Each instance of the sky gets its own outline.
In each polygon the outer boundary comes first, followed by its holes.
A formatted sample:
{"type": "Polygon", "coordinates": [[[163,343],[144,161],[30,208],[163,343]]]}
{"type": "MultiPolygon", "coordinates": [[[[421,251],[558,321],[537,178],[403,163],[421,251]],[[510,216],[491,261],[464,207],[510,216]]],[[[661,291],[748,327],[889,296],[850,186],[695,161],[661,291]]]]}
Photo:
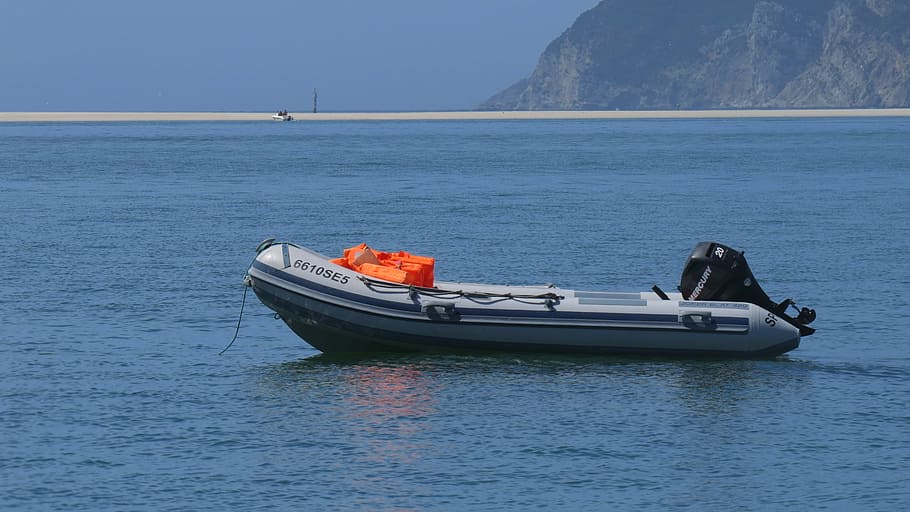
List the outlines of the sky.
{"type": "Polygon", "coordinates": [[[105,0],[0,0],[0,111],[269,111],[286,108],[292,111],[310,111],[315,87],[320,112],[469,110],[501,90],[530,75],[545,47],[573,24],[578,15],[599,3],[595,0],[105,0]]]}

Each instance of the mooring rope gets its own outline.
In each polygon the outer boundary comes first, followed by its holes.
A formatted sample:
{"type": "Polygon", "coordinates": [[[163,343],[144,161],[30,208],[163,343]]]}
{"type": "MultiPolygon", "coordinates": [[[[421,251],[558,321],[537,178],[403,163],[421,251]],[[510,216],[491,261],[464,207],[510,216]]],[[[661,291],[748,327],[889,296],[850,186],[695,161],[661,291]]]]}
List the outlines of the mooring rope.
{"type": "Polygon", "coordinates": [[[244,283],[244,289],[241,303],[240,312],[235,330],[233,337],[230,342],[218,355],[220,356],[230,348],[236,340],[238,336],[243,314],[245,302],[245,298],[249,287],[244,283]]]}
{"type": "Polygon", "coordinates": [[[393,289],[397,291],[406,291],[412,295],[425,295],[438,298],[451,295],[458,297],[462,297],[480,299],[497,299],[522,301],[522,299],[538,299],[548,301],[556,301],[564,299],[565,297],[552,292],[536,294],[522,294],[487,292],[479,291],[449,290],[444,290],[432,288],[418,287],[412,285],[387,282],[373,279],[362,275],[357,277],[366,285],[371,288],[382,288],[393,289]]]}

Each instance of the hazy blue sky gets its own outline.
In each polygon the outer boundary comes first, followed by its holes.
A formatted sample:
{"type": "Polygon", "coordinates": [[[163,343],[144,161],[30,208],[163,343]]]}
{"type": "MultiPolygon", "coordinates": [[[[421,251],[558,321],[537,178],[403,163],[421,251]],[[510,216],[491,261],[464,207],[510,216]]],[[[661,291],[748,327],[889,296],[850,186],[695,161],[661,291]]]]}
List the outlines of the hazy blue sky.
{"type": "Polygon", "coordinates": [[[0,0],[0,111],[167,110],[266,111],[284,107],[298,111],[311,110],[313,87],[318,88],[320,111],[449,110],[470,109],[493,94],[530,74],[545,46],[570,26],[581,13],[597,4],[597,0],[152,0],[0,0]]]}

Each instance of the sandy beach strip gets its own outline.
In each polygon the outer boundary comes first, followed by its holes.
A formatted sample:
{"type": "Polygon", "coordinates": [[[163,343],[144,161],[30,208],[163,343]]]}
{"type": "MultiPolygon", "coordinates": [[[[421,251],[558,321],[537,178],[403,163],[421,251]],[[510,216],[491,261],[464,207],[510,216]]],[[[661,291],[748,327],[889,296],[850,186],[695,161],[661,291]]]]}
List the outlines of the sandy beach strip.
{"type": "MultiPolygon", "coordinates": [[[[910,108],[893,109],[795,109],[693,110],[651,111],[463,111],[441,112],[372,112],[330,113],[291,113],[297,121],[369,121],[422,120],[532,120],[555,119],[720,119],[743,118],[812,118],[835,117],[910,117],[910,108]]],[[[192,121],[273,121],[270,113],[228,112],[0,112],[0,122],[119,122],[192,121]]]]}

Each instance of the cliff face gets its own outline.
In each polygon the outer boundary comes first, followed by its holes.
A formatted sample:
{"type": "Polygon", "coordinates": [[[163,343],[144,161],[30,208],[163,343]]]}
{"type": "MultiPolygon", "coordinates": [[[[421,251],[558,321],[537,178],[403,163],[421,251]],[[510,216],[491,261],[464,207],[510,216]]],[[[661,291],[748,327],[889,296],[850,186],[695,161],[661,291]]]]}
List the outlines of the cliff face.
{"type": "Polygon", "coordinates": [[[793,108],[832,107],[910,107],[910,0],[605,0],[580,16],[573,25],[545,49],[532,75],[489,99],[478,108],[487,110],[608,109],[793,108]]]}

